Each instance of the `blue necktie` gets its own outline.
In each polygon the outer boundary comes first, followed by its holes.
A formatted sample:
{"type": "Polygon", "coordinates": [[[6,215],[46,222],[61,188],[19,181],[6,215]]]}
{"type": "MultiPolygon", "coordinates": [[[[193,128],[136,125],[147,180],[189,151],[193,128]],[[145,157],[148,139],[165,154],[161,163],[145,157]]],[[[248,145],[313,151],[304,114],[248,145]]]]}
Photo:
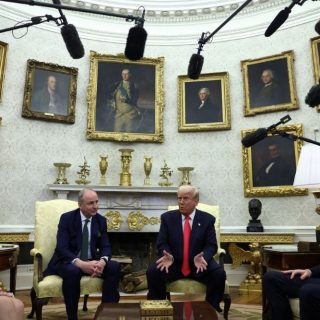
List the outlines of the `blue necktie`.
{"type": "Polygon", "coordinates": [[[86,218],[82,233],[82,244],[81,248],[80,259],[86,261],[84,260],[88,260],[88,251],[89,239],[89,235],[88,224],[90,220],[86,218]]]}

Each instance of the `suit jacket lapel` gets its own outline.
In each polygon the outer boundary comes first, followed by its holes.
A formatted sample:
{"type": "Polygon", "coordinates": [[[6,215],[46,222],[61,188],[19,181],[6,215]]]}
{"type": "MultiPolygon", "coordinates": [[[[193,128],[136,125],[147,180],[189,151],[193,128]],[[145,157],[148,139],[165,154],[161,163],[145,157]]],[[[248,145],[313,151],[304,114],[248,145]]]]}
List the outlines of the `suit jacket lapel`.
{"type": "Polygon", "coordinates": [[[74,223],[74,227],[77,234],[77,240],[78,248],[79,252],[81,250],[82,240],[82,223],[81,218],[80,209],[77,209],[75,212],[74,223]]]}

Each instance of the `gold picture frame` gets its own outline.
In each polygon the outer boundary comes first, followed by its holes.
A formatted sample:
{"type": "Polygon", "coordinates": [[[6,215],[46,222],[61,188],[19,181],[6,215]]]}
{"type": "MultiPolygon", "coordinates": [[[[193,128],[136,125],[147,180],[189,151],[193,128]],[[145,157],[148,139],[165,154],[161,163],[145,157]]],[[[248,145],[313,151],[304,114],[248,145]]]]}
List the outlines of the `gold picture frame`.
{"type": "Polygon", "coordinates": [[[226,130],[231,129],[230,93],[229,80],[229,74],[226,72],[222,72],[218,73],[203,74],[196,80],[190,80],[187,75],[178,76],[178,132],[186,132],[226,130]]]}
{"type": "Polygon", "coordinates": [[[245,60],[241,61],[241,68],[243,76],[244,96],[244,116],[254,116],[258,114],[287,110],[294,110],[299,108],[298,103],[294,74],[294,55],[293,51],[288,51],[274,55],[257,59],[245,60]]]}
{"type": "Polygon", "coordinates": [[[26,79],[24,92],[24,96],[22,110],[22,116],[26,118],[49,121],[62,122],[72,124],[75,122],[75,111],[77,87],[77,83],[78,69],[70,67],[62,66],[56,64],[41,62],[35,60],[29,59],[27,63],[26,79]]]}
{"type": "MultiPolygon", "coordinates": [[[[266,138],[248,148],[242,146],[243,168],[243,177],[244,193],[245,197],[260,197],[283,196],[295,196],[307,194],[307,189],[293,187],[293,183],[295,172],[303,142],[300,140],[288,139],[278,134],[269,134],[266,138]]],[[[303,136],[303,129],[301,124],[280,126],[277,128],[279,132],[283,132],[298,136],[303,136]]],[[[242,138],[256,130],[254,129],[241,130],[242,138]]]]}
{"type": "Polygon", "coordinates": [[[6,59],[8,47],[8,44],[4,42],[0,41],[0,103],[2,100],[2,94],[3,84],[5,72],[6,59]]]}
{"type": "Polygon", "coordinates": [[[87,92],[88,110],[87,131],[87,139],[132,142],[149,142],[162,143],[164,138],[163,133],[163,121],[164,99],[163,79],[164,57],[154,58],[145,58],[134,62],[127,59],[122,55],[114,55],[100,54],[94,51],[90,51],[90,75],[89,84],[87,92]]]}
{"type": "Polygon", "coordinates": [[[320,82],[320,36],[310,39],[312,55],[313,69],[314,79],[315,83],[319,84],[320,82]]]}

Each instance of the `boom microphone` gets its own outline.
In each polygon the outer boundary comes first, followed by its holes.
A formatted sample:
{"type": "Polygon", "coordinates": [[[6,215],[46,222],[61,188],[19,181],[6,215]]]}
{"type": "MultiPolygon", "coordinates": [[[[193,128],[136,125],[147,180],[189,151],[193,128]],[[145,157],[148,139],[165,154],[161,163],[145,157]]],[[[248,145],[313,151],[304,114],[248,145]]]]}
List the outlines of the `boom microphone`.
{"type": "Polygon", "coordinates": [[[147,37],[147,33],[145,29],[144,30],[143,25],[137,24],[136,26],[132,27],[129,31],[127,39],[125,51],[125,55],[128,59],[133,60],[138,60],[142,58],[144,53],[145,45],[147,37]]]}
{"type": "Polygon", "coordinates": [[[251,146],[267,137],[268,131],[266,128],[260,128],[255,131],[245,136],[241,141],[244,147],[251,147],[251,146]]]}
{"type": "Polygon", "coordinates": [[[202,68],[204,60],[204,58],[202,55],[198,54],[193,54],[190,59],[188,69],[188,76],[189,78],[194,80],[198,79],[201,73],[202,68]]]}
{"type": "Polygon", "coordinates": [[[77,31],[74,25],[70,24],[67,24],[62,26],[61,30],[61,34],[65,43],[67,49],[70,55],[73,59],[79,59],[83,57],[85,52],[84,53],[84,48],[80,39],[77,31]]]}
{"type": "Polygon", "coordinates": [[[265,32],[265,36],[268,37],[272,35],[287,19],[291,11],[292,10],[287,7],[285,9],[281,10],[271,23],[265,32]]]}

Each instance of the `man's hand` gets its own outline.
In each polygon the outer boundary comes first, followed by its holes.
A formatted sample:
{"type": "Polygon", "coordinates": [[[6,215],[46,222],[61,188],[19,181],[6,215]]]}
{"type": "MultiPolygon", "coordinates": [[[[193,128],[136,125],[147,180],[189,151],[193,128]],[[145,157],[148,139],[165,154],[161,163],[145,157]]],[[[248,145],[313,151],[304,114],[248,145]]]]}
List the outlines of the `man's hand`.
{"type": "Polygon", "coordinates": [[[169,268],[173,263],[173,256],[164,250],[163,252],[163,256],[156,261],[157,267],[161,271],[165,270],[167,274],[169,270],[169,268]]]}
{"type": "Polygon", "coordinates": [[[81,269],[82,272],[91,276],[92,277],[97,277],[101,275],[103,271],[105,264],[105,263],[102,259],[102,261],[103,262],[94,260],[90,261],[85,261],[78,259],[77,259],[74,264],[81,269]],[[103,263],[103,267],[102,265],[103,263]]]}
{"type": "Polygon", "coordinates": [[[206,270],[207,268],[207,263],[205,259],[204,260],[203,255],[204,253],[202,252],[198,254],[194,257],[194,263],[197,269],[196,273],[202,272],[206,270]]]}
{"type": "Polygon", "coordinates": [[[293,270],[287,270],[282,272],[286,274],[291,274],[290,278],[293,279],[296,275],[300,275],[300,279],[303,280],[308,278],[311,277],[311,273],[312,274],[310,269],[297,269],[293,270]]]}

